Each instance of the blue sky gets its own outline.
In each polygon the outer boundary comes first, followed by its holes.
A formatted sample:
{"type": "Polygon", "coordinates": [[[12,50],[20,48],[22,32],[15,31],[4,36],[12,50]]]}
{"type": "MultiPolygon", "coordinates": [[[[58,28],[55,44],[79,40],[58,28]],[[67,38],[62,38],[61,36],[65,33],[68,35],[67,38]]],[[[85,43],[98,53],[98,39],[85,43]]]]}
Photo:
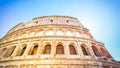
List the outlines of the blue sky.
{"type": "Polygon", "coordinates": [[[78,18],[81,23],[90,30],[91,33],[96,40],[99,41],[103,42],[105,45],[105,46],[110,53],[115,59],[120,60],[120,1],[118,0],[0,0],[0,30],[1,28],[0,34],[0,38],[2,38],[8,31],[9,30],[14,26],[21,22],[26,22],[30,20],[35,17],[41,16],[52,15],[63,15],[72,16],[78,18]]]}

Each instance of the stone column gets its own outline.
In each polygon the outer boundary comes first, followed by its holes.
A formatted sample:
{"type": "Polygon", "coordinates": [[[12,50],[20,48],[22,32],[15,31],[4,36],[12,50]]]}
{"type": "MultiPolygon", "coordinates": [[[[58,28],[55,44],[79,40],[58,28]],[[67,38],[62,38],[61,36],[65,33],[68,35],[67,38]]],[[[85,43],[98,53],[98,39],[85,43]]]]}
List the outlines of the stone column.
{"type": "Polygon", "coordinates": [[[66,41],[65,44],[65,53],[66,57],[69,57],[70,54],[69,49],[69,41],[66,41]]]}
{"type": "MultiPolygon", "coordinates": [[[[80,48],[81,58],[84,58],[84,54],[83,54],[81,46],[83,43],[82,42],[78,43],[80,44],[80,48]]],[[[78,49],[79,49],[79,48],[78,47],[78,49]]]]}
{"type": "Polygon", "coordinates": [[[13,54],[12,55],[13,57],[17,55],[19,48],[19,41],[18,44],[14,44],[16,45],[16,49],[15,47],[13,54]]]}
{"type": "Polygon", "coordinates": [[[73,29],[73,36],[76,36],[76,31],[77,30],[73,29]]]}
{"type": "Polygon", "coordinates": [[[64,36],[66,36],[66,28],[63,29],[64,36]]]}
{"type": "Polygon", "coordinates": [[[53,33],[54,31],[53,36],[56,36],[56,33],[57,29],[55,28],[53,28],[53,33]]]}
{"type": "Polygon", "coordinates": [[[81,30],[81,37],[85,37],[84,34],[83,30],[81,30]]]}
{"type": "Polygon", "coordinates": [[[32,43],[32,41],[26,42],[27,46],[26,45],[26,49],[23,55],[26,56],[27,56],[30,50],[32,43]]]}
{"type": "Polygon", "coordinates": [[[78,51],[78,54],[80,58],[81,58],[83,54],[82,55],[81,43],[79,43],[78,39],[76,43],[77,45],[77,49],[76,47],[77,50],[75,51],[78,51]]]}
{"type": "Polygon", "coordinates": [[[52,44],[51,50],[51,54],[53,55],[54,58],[56,54],[56,45],[57,45],[55,41],[55,38],[52,42],[53,46],[52,44]]]}
{"type": "Polygon", "coordinates": [[[46,36],[47,29],[43,29],[43,36],[46,36]]]}
{"type": "Polygon", "coordinates": [[[96,58],[96,55],[95,55],[93,50],[91,46],[92,46],[91,42],[88,42],[88,47],[90,54],[92,58],[96,58]]]}
{"type": "Polygon", "coordinates": [[[97,44],[98,53],[99,51],[100,56],[102,56],[102,53],[101,53],[99,44],[97,42],[96,46],[97,44]]]}
{"type": "Polygon", "coordinates": [[[52,59],[53,57],[54,59],[55,49],[55,42],[56,41],[52,40],[51,47],[51,55],[50,53],[52,59]]]}

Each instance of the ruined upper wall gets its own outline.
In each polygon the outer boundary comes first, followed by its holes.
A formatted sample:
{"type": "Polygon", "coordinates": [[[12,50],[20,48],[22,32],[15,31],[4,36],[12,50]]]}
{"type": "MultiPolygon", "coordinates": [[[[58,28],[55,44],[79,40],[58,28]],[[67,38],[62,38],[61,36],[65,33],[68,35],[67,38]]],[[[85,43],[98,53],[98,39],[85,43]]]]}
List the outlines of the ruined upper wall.
{"type": "Polygon", "coordinates": [[[12,28],[7,34],[8,34],[20,29],[29,27],[34,26],[42,25],[53,24],[67,25],[80,26],[78,27],[83,28],[83,26],[79,21],[78,19],[73,17],[67,16],[43,16],[41,17],[36,17],[32,19],[32,20],[25,23],[21,23],[12,28]]]}

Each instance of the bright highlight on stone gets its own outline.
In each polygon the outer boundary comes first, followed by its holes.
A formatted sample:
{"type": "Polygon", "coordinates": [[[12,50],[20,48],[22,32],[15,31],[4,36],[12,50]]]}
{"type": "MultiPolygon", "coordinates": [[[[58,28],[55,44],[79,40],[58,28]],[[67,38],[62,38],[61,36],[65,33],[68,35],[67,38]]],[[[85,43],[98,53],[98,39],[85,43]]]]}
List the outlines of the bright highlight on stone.
{"type": "Polygon", "coordinates": [[[90,33],[89,30],[82,25],[77,18],[72,17],[68,16],[45,16],[41,17],[37,17],[32,19],[32,20],[25,23],[21,23],[12,28],[1,40],[0,38],[0,68],[118,68],[120,67],[120,63],[114,60],[110,54],[108,52],[104,46],[104,44],[98,41],[96,41],[90,33]]]}

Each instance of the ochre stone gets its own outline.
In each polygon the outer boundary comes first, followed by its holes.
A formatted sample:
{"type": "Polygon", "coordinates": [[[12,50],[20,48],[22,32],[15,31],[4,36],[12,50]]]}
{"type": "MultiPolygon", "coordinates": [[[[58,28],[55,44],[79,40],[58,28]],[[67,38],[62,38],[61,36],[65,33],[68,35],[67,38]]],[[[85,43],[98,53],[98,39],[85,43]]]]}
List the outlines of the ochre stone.
{"type": "Polygon", "coordinates": [[[21,23],[12,28],[4,37],[0,39],[0,68],[120,68],[120,63],[112,58],[112,57],[108,52],[105,47],[103,43],[100,42],[95,40],[93,36],[90,34],[89,30],[82,25],[77,18],[72,17],[68,16],[45,16],[41,17],[37,17],[32,19],[32,20],[25,23],[21,23]]]}

